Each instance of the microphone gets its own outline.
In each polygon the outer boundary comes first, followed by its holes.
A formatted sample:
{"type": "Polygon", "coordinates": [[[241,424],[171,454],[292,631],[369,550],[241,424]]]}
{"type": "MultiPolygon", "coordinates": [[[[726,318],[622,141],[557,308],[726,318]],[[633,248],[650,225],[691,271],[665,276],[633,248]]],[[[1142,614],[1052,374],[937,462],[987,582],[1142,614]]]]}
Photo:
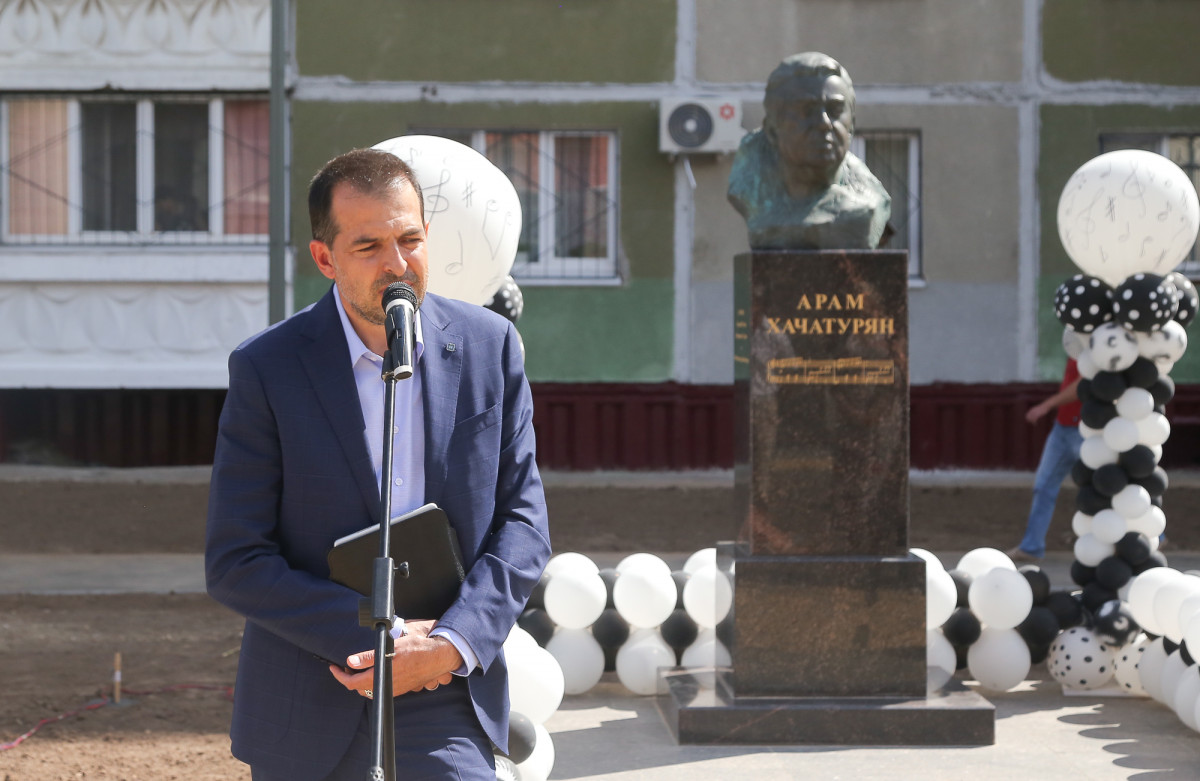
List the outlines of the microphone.
{"type": "Polygon", "coordinates": [[[410,378],[413,373],[414,351],[415,338],[414,319],[417,308],[417,300],[415,292],[409,284],[402,282],[393,282],[385,290],[382,299],[382,305],[385,316],[386,334],[388,349],[384,362],[382,377],[385,381],[410,378]]]}

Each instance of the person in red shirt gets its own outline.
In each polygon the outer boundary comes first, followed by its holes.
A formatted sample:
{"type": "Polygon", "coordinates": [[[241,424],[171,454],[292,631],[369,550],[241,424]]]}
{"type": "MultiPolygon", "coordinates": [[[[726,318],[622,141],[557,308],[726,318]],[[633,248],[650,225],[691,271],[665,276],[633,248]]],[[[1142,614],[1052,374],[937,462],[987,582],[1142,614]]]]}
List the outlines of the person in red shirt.
{"type": "Polygon", "coordinates": [[[1079,457],[1082,438],[1079,429],[1081,405],[1076,392],[1080,377],[1075,360],[1069,359],[1058,391],[1030,409],[1026,414],[1026,420],[1033,425],[1052,410],[1057,409],[1055,423],[1045,442],[1035,477],[1033,495],[1025,533],[1019,545],[1007,552],[1014,562],[1040,561],[1045,555],[1045,541],[1061,485],[1079,457]]]}

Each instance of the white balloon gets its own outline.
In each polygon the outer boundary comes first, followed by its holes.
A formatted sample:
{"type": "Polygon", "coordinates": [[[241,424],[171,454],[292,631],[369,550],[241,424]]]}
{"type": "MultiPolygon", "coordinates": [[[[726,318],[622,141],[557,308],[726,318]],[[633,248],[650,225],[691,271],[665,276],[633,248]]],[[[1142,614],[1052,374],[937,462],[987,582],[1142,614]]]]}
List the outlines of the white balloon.
{"type": "Polygon", "coordinates": [[[691,645],[685,649],[680,659],[682,667],[696,669],[718,667],[729,667],[731,663],[731,655],[723,643],[717,638],[715,630],[707,629],[701,631],[691,645]]]}
{"type": "Polygon", "coordinates": [[[1047,669],[1064,688],[1090,690],[1102,687],[1111,681],[1114,673],[1114,649],[1099,639],[1091,630],[1084,627],[1073,627],[1061,633],[1052,644],[1047,659],[1047,669]]]}
{"type": "Polygon", "coordinates": [[[939,629],[930,627],[927,631],[926,647],[927,651],[927,690],[932,691],[942,688],[954,675],[957,665],[957,660],[954,648],[939,629]]]}
{"type": "Polygon", "coordinates": [[[670,577],[671,569],[660,557],[653,554],[643,552],[629,555],[622,559],[615,568],[621,574],[636,569],[647,568],[660,571],[670,577]]]}
{"type": "Polygon", "coordinates": [[[1119,453],[1129,450],[1139,443],[1139,428],[1134,421],[1121,417],[1115,417],[1104,426],[1102,435],[1104,443],[1112,450],[1119,453]]]}
{"type": "Polygon", "coordinates": [[[652,695],[657,693],[659,682],[659,669],[673,667],[675,663],[675,653],[653,629],[635,632],[617,652],[616,661],[616,673],[622,684],[633,693],[641,695],[652,695]]]}
{"type": "Polygon", "coordinates": [[[1100,155],[1080,166],[1066,183],[1057,206],[1057,223],[1060,240],[1067,253],[1079,268],[1115,287],[1132,274],[1142,272],[1166,275],[1185,257],[1195,243],[1200,220],[1200,203],[1188,176],[1166,157],[1141,150],[1120,150],[1100,155]],[[1137,251],[1144,247],[1154,247],[1150,252],[1137,251]],[[1163,214],[1169,215],[1163,220],[1157,219],[1163,214]]]}
{"type": "Polygon", "coordinates": [[[1189,649],[1200,648],[1200,600],[1196,596],[1192,595],[1185,599],[1180,608],[1180,625],[1183,630],[1183,637],[1189,649]]]}
{"type": "Polygon", "coordinates": [[[1167,418],[1160,413],[1154,412],[1136,422],[1139,432],[1139,442],[1150,447],[1160,446],[1168,440],[1170,433],[1170,424],[1167,418]]]}
{"type": "Polygon", "coordinates": [[[684,608],[688,614],[699,627],[706,628],[716,627],[728,614],[732,604],[732,587],[726,575],[718,570],[714,563],[698,568],[685,585],[682,596],[684,608]]]}
{"type": "Polygon", "coordinates": [[[1161,634],[1178,644],[1183,638],[1183,631],[1179,621],[1180,609],[1185,599],[1200,592],[1200,578],[1181,574],[1179,578],[1174,578],[1160,586],[1154,594],[1154,614],[1155,624],[1162,630],[1161,634]]]}
{"type": "Polygon", "coordinates": [[[1129,601],[1130,610],[1134,618],[1145,631],[1157,635],[1163,635],[1162,628],[1155,619],[1155,603],[1158,590],[1175,579],[1183,577],[1182,573],[1168,567],[1154,567],[1134,577],[1130,584],[1129,601]]]}
{"type": "Polygon", "coordinates": [[[1134,422],[1152,413],[1155,405],[1152,394],[1148,390],[1138,387],[1132,387],[1126,389],[1118,399],[1116,403],[1117,412],[1120,417],[1134,422]]]}
{"type": "Polygon", "coordinates": [[[1168,655],[1162,667],[1159,697],[1155,698],[1170,708],[1179,686],[1181,678],[1188,665],[1183,661],[1181,652],[1177,649],[1168,655]]]}
{"type": "Polygon", "coordinates": [[[496,766],[496,777],[497,781],[520,781],[520,773],[516,765],[508,757],[497,755],[494,758],[496,766]]]}
{"type": "Polygon", "coordinates": [[[543,598],[547,614],[559,626],[568,629],[584,629],[596,621],[605,608],[607,601],[607,587],[598,573],[565,568],[550,578],[546,585],[543,598]]]}
{"type": "Polygon", "coordinates": [[[1193,730],[1197,730],[1196,711],[1197,700],[1200,696],[1200,668],[1194,665],[1186,667],[1181,675],[1177,685],[1171,705],[1182,722],[1193,730]]]}
{"type": "Polygon", "coordinates": [[[1097,513],[1092,520],[1090,532],[1099,542],[1110,544],[1115,544],[1128,532],[1126,518],[1113,509],[1104,509],[1097,513]]]}
{"type": "Polygon", "coordinates": [[[1087,348],[1087,336],[1077,332],[1070,328],[1064,328],[1062,340],[1062,345],[1065,352],[1071,359],[1077,359],[1082,352],[1087,348]]]}
{"type": "Polygon", "coordinates": [[[955,610],[957,599],[957,588],[952,577],[943,569],[939,568],[927,567],[926,574],[926,616],[928,629],[935,629],[944,624],[955,610]]]}
{"type": "Polygon", "coordinates": [[[1133,333],[1117,322],[1110,322],[1097,327],[1092,333],[1089,339],[1089,352],[1093,361],[1099,369],[1112,372],[1120,372],[1130,367],[1138,357],[1138,342],[1133,333]]]}
{"type": "Polygon", "coordinates": [[[1030,654],[1027,646],[1016,629],[1003,629],[984,627],[980,638],[968,648],[968,670],[983,688],[995,691],[1006,691],[1020,684],[1026,677],[1030,668],[1030,654]]]}
{"type": "Polygon", "coordinates": [[[552,737],[544,725],[535,722],[535,742],[533,751],[528,758],[517,766],[519,771],[520,781],[547,781],[552,771],[555,760],[555,752],[552,737]]]}
{"type": "Polygon", "coordinates": [[[1162,674],[1167,658],[1163,638],[1158,637],[1146,645],[1138,663],[1139,675],[1142,687],[1146,694],[1157,701],[1162,701],[1162,674]]]}
{"type": "Polygon", "coordinates": [[[930,551],[920,548],[911,548],[908,552],[922,559],[932,568],[939,568],[944,569],[944,566],[938,557],[930,551]]]}
{"type": "Polygon", "coordinates": [[[613,587],[613,602],[618,612],[631,626],[639,628],[653,628],[663,623],[675,608],[678,601],[678,591],[669,570],[664,571],[650,565],[636,566],[622,570],[613,587]]]}
{"type": "Polygon", "coordinates": [[[1138,665],[1146,648],[1151,640],[1143,633],[1139,633],[1137,636],[1114,654],[1114,678],[1117,684],[1122,690],[1135,695],[1146,695],[1142,684],[1138,665]]]}
{"type": "Polygon", "coordinates": [[[1115,554],[1114,544],[1102,542],[1093,533],[1078,538],[1075,543],[1074,548],[1075,557],[1080,563],[1090,567],[1098,566],[1102,560],[1115,554]]]}
{"type": "Polygon", "coordinates": [[[1161,373],[1168,374],[1170,368],[1182,357],[1186,350],[1188,341],[1185,326],[1173,320],[1164,325],[1162,329],[1138,334],[1138,349],[1141,356],[1154,361],[1161,373]]]}
{"type": "Polygon", "coordinates": [[[481,305],[487,302],[505,280],[515,259],[522,220],[521,206],[516,190],[510,180],[482,154],[461,143],[435,136],[409,135],[382,141],[373,147],[392,153],[410,165],[422,187],[426,219],[429,224],[428,243],[428,289],[437,294],[481,305]]]}
{"type": "Polygon", "coordinates": [[[535,648],[540,647],[532,635],[518,625],[514,624],[503,644],[504,651],[508,657],[515,653],[520,653],[523,648],[535,648]]]}
{"type": "Polygon", "coordinates": [[[1077,537],[1092,533],[1092,527],[1094,523],[1094,517],[1077,510],[1072,519],[1072,531],[1077,537]]]}
{"type": "Polygon", "coordinates": [[[582,694],[595,686],[599,681],[604,671],[605,662],[603,649],[587,629],[568,629],[560,628],[547,644],[546,649],[558,662],[562,670],[564,678],[564,693],[568,695],[582,694]]]}
{"type": "Polygon", "coordinates": [[[693,574],[697,569],[710,564],[716,567],[716,556],[717,552],[715,547],[711,547],[698,550],[689,556],[683,567],[683,571],[689,574],[693,574]]]}
{"type": "Polygon", "coordinates": [[[536,645],[532,648],[521,647],[519,653],[509,656],[506,648],[506,660],[508,664],[508,684],[511,709],[526,716],[536,724],[541,724],[550,718],[561,704],[565,685],[563,672],[554,656],[544,649],[536,645]]]}
{"type": "Polygon", "coordinates": [[[1080,450],[1080,460],[1089,468],[1095,470],[1107,464],[1117,463],[1119,454],[1107,445],[1103,436],[1097,437],[1093,436],[1086,439],[1082,442],[1080,450]]]}
{"type": "Polygon", "coordinates": [[[1023,574],[1017,571],[996,567],[974,579],[968,590],[968,602],[971,610],[983,624],[994,629],[1010,629],[1021,623],[1028,615],[1033,603],[1032,589],[1023,574]]]}
{"type": "Polygon", "coordinates": [[[1112,508],[1125,519],[1132,519],[1139,518],[1147,512],[1152,505],[1150,494],[1142,485],[1130,484],[1112,497],[1112,508]]]}
{"type": "Polygon", "coordinates": [[[1147,512],[1136,518],[1128,520],[1129,530],[1142,533],[1152,540],[1156,540],[1164,532],[1166,523],[1165,515],[1159,507],[1151,505],[1147,512]]]}
{"type": "Polygon", "coordinates": [[[548,561],[542,576],[550,579],[560,572],[568,570],[583,572],[598,573],[599,569],[592,559],[583,554],[575,552],[565,552],[554,556],[548,561]]]}
{"type": "Polygon", "coordinates": [[[1082,439],[1085,440],[1095,437],[1102,437],[1103,433],[1103,429],[1096,429],[1089,426],[1081,420],[1078,424],[1078,429],[1082,439]]]}
{"type": "Polygon", "coordinates": [[[1080,354],[1076,360],[1078,369],[1082,378],[1087,379],[1093,379],[1099,371],[1099,369],[1089,350],[1085,350],[1080,354]]]}
{"type": "Polygon", "coordinates": [[[1006,554],[994,548],[983,547],[972,550],[962,556],[954,569],[961,570],[975,578],[997,567],[1008,569],[1015,571],[1017,567],[1006,554]]]}

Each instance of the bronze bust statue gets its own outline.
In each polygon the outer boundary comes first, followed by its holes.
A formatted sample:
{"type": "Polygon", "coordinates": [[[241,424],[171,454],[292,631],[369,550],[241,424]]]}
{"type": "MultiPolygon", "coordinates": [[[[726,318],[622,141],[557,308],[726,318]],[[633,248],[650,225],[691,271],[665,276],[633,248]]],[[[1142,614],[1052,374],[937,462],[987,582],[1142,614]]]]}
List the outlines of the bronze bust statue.
{"type": "Polygon", "coordinates": [[[733,160],[728,193],[729,200],[746,221],[752,249],[875,249],[881,244],[890,214],[890,196],[862,161],[848,151],[854,123],[854,89],[848,74],[835,59],[815,51],[788,56],[769,76],[764,100],[765,116],[763,127],[745,136],[733,160]]]}

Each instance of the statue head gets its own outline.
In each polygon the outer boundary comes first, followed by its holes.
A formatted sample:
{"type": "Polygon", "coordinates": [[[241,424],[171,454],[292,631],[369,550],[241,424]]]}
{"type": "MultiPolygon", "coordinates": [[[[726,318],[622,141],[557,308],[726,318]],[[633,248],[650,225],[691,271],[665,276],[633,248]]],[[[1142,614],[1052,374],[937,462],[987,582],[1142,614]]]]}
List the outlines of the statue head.
{"type": "Polygon", "coordinates": [[[824,189],[832,184],[848,151],[854,124],[854,89],[847,71],[833,58],[819,52],[807,52],[790,56],[782,61],[768,78],[764,102],[765,114],[763,133],[778,155],[788,189],[796,197],[807,191],[824,189]]]}

